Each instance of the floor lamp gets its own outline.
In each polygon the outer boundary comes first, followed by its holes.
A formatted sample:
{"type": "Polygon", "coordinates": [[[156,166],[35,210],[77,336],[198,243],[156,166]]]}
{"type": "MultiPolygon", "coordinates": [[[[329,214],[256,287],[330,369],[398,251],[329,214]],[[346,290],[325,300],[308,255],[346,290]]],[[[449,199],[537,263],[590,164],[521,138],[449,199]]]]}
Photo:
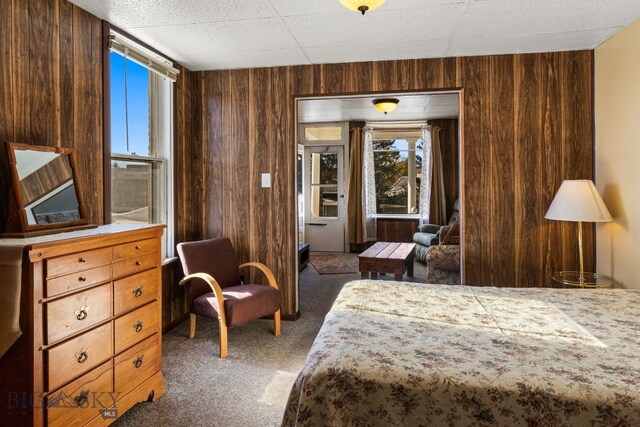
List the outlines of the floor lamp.
{"type": "Polygon", "coordinates": [[[610,277],[584,271],[582,229],[582,222],[611,222],[612,218],[595,186],[591,180],[564,180],[545,215],[545,219],[578,222],[578,240],[580,263],[580,272],[564,271],[554,273],[553,279],[561,283],[574,286],[586,287],[611,286],[615,282],[610,277]]]}

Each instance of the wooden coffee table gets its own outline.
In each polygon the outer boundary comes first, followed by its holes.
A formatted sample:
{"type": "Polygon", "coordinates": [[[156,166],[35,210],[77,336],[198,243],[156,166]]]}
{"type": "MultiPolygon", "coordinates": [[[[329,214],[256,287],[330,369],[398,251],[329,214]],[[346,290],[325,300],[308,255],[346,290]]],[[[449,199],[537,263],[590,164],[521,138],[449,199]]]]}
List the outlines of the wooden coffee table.
{"type": "Polygon", "coordinates": [[[359,260],[359,268],[362,279],[368,279],[370,274],[372,279],[376,279],[378,273],[384,274],[387,273],[394,274],[397,281],[401,281],[405,272],[407,272],[407,277],[413,277],[413,263],[415,256],[415,243],[410,243],[377,242],[358,256],[359,260]]]}

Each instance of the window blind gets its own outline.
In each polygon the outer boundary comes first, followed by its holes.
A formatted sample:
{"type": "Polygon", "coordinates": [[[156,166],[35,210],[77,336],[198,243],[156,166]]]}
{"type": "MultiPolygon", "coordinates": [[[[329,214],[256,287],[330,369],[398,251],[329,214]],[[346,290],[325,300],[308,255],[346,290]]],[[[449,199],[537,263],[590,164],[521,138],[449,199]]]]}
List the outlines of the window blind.
{"type": "Polygon", "coordinates": [[[172,62],[165,58],[136,43],[117,32],[111,31],[109,38],[109,49],[118,53],[148,69],[158,74],[175,82],[179,73],[178,69],[174,67],[172,62]]]}

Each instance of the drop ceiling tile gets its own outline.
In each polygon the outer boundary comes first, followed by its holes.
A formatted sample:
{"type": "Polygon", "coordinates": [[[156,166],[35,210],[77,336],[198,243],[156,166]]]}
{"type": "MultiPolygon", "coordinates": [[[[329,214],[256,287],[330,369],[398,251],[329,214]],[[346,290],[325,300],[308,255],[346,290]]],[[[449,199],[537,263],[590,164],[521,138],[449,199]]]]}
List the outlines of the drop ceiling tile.
{"type": "Polygon", "coordinates": [[[427,105],[430,106],[449,106],[453,105],[457,107],[458,103],[459,103],[457,94],[445,94],[443,95],[431,96],[427,105]]]}
{"type": "Polygon", "coordinates": [[[298,122],[303,123],[318,123],[335,122],[353,120],[351,117],[349,117],[346,111],[338,110],[334,111],[320,110],[307,110],[304,112],[299,111],[298,116],[298,122]]]}
{"type": "Polygon", "coordinates": [[[299,101],[299,106],[304,107],[304,109],[321,110],[334,110],[343,108],[343,100],[334,98],[326,98],[322,99],[315,99],[303,100],[299,101]]]}
{"type": "Polygon", "coordinates": [[[468,55],[515,53],[592,48],[601,43],[617,29],[640,17],[640,0],[390,0],[364,16],[346,9],[336,0],[70,0],[74,4],[128,32],[191,69],[212,69],[239,64],[246,67],[316,63],[327,63],[468,55]]]}
{"type": "Polygon", "coordinates": [[[240,1],[218,0],[97,0],[71,0],[71,2],[101,18],[106,20],[123,29],[199,23],[246,20],[275,17],[276,13],[267,0],[244,0],[240,1]]]}
{"type": "Polygon", "coordinates": [[[363,17],[356,14],[339,16],[301,16],[283,18],[286,24],[302,47],[323,47],[356,44],[389,43],[393,42],[427,40],[449,38],[457,27],[457,23],[464,11],[464,7],[460,4],[452,4],[417,10],[394,10],[384,13],[378,13],[363,17]]]}
{"type": "Polygon", "coordinates": [[[449,117],[457,116],[458,109],[458,105],[453,106],[429,106],[425,109],[424,113],[430,117],[435,115],[442,116],[451,116],[449,117]]]}
{"type": "Polygon", "coordinates": [[[640,13],[640,2],[621,2],[617,0],[600,0],[596,1],[570,0],[559,1],[555,0],[521,1],[491,0],[471,3],[467,12],[461,22],[456,37],[488,37],[534,35],[550,33],[560,33],[617,27],[625,25],[633,15],[637,17],[640,13]]]}
{"type": "MultiPolygon", "coordinates": [[[[341,16],[339,15],[354,14],[360,16],[360,14],[347,9],[337,0],[269,0],[279,15],[284,17],[289,16],[331,15],[341,16]]],[[[447,4],[465,3],[466,0],[391,0],[386,2],[374,11],[370,12],[371,15],[399,9],[422,9],[433,6],[447,4]]]]}
{"type": "MultiPolygon", "coordinates": [[[[250,21],[239,21],[204,24],[146,28],[142,29],[131,29],[129,33],[147,43],[186,66],[201,69],[205,61],[211,61],[211,66],[207,69],[212,69],[222,63],[226,63],[225,57],[232,55],[237,58],[251,55],[259,51],[270,51],[279,58],[286,60],[281,64],[271,61],[271,65],[289,65],[294,63],[301,64],[309,63],[304,54],[279,18],[250,21]],[[291,58],[281,55],[285,52],[295,53],[291,58]]],[[[253,67],[264,66],[264,61],[257,62],[253,67]]],[[[251,61],[240,61],[249,65],[251,61]]]]}
{"type": "Polygon", "coordinates": [[[432,40],[408,42],[385,43],[373,44],[359,44],[338,46],[318,47],[309,47],[303,49],[312,63],[354,62],[399,59],[426,58],[444,57],[449,44],[449,39],[440,40],[432,40]]]}
{"type": "Polygon", "coordinates": [[[192,71],[201,71],[215,69],[236,69],[266,67],[272,67],[294,65],[305,64],[309,63],[304,54],[300,48],[290,48],[288,49],[266,50],[228,53],[221,55],[215,55],[208,57],[197,58],[192,61],[192,71]]]}
{"type": "Polygon", "coordinates": [[[454,40],[448,52],[448,56],[471,56],[493,54],[547,52],[577,50],[594,47],[602,40],[606,39],[616,32],[616,29],[604,29],[598,30],[531,36],[509,37],[462,38],[454,40]]]}

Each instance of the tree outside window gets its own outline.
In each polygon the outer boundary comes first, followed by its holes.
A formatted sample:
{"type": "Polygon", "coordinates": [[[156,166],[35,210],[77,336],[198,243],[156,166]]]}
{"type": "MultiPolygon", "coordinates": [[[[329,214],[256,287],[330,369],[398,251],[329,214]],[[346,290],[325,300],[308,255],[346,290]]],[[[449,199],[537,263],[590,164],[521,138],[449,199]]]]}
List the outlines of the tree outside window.
{"type": "Polygon", "coordinates": [[[376,194],[376,206],[378,214],[406,215],[419,213],[420,177],[422,162],[422,140],[417,138],[409,138],[405,139],[373,139],[376,194]]]}

